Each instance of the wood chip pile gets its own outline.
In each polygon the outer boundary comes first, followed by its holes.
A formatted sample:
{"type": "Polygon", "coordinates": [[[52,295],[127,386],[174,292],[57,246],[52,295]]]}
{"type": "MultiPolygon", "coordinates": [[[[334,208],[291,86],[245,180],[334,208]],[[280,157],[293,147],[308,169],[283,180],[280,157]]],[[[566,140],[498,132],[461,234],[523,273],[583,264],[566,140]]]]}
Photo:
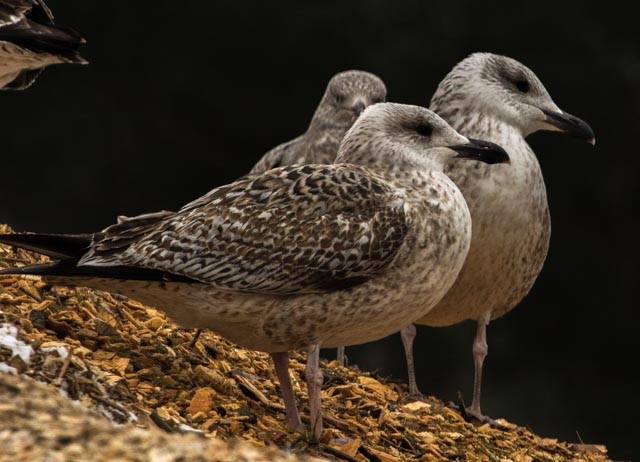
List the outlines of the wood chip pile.
{"type": "MultiPolygon", "coordinates": [[[[49,460],[68,460],[70,447],[92,460],[103,460],[105,448],[119,441],[120,460],[294,460],[272,448],[277,447],[296,455],[309,455],[349,461],[461,460],[530,462],[535,461],[609,461],[605,446],[565,443],[535,435],[528,430],[501,420],[500,428],[470,423],[459,413],[435,398],[415,402],[406,400],[406,387],[389,383],[357,370],[326,363],[323,396],[326,429],[320,441],[287,430],[274,370],[267,354],[242,349],[207,331],[194,343],[194,332],[179,329],[159,311],[129,299],[94,290],[46,286],[38,277],[0,277],[0,446],[14,450],[10,460],[20,460],[18,451],[35,450],[41,446],[61,456],[49,460]],[[43,430],[52,426],[46,410],[67,410],[73,424],[60,431],[64,438],[42,437],[43,430]],[[59,391],[47,394],[44,387],[5,374],[28,376],[59,391]],[[32,401],[43,412],[26,415],[32,401]],[[249,443],[223,444],[239,439],[249,443]]],[[[0,245],[0,268],[45,261],[31,253],[0,245]]],[[[303,355],[294,354],[290,365],[298,403],[306,403],[303,355]]],[[[0,224],[0,234],[11,231],[0,224]]],[[[309,410],[303,407],[303,421],[309,410]]]]}

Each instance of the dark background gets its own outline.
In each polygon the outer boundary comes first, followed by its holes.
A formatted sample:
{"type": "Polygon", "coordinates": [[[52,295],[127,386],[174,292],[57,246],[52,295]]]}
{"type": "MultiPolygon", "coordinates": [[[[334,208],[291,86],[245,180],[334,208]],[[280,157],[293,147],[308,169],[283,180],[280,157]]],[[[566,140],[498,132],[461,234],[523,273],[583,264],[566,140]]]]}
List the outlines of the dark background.
{"type": "MultiPolygon", "coordinates": [[[[559,106],[591,123],[599,143],[593,148],[547,132],[530,137],[544,170],[552,213],[553,233],[549,257],[537,284],[519,308],[490,326],[483,401],[485,413],[527,425],[540,434],[572,440],[607,444],[614,459],[631,458],[636,442],[629,440],[639,407],[636,350],[639,229],[640,46],[637,40],[639,17],[610,3],[577,1],[521,3],[449,2],[275,2],[93,2],[49,0],[59,23],[76,27],[88,40],[83,52],[90,66],[53,66],[26,92],[1,94],[0,220],[19,230],[47,232],[85,232],[105,227],[118,216],[174,208],[245,173],[266,150],[303,132],[330,76],[339,71],[357,67],[376,73],[386,81],[391,101],[426,105],[439,82],[454,64],[473,51],[492,51],[517,58],[536,71],[559,106]]],[[[451,328],[420,328],[417,343],[419,383],[423,391],[451,401],[460,389],[470,402],[472,378],[471,343],[475,327],[470,321],[451,328]]],[[[352,363],[400,378],[406,377],[400,339],[397,335],[378,343],[347,349],[352,363]]]]}

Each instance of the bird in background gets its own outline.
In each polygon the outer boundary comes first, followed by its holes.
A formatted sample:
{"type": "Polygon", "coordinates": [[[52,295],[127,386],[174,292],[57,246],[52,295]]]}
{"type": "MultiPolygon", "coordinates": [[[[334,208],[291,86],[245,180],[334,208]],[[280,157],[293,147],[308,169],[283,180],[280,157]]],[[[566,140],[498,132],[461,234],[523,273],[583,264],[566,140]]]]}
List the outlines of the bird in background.
{"type": "MultiPolygon", "coordinates": [[[[431,108],[461,134],[497,143],[508,152],[512,163],[507,167],[500,165],[490,168],[479,162],[450,162],[444,170],[461,190],[470,209],[473,223],[471,246],[464,266],[454,285],[437,305],[414,323],[431,326],[448,326],[467,320],[476,320],[477,330],[472,347],[475,367],[473,397],[468,413],[482,420],[486,420],[481,410],[481,387],[483,363],[487,354],[486,326],[492,320],[500,317],[512,310],[529,292],[542,268],[549,248],[550,218],[545,186],[541,169],[535,154],[525,139],[530,134],[542,130],[558,132],[595,145],[594,132],[584,121],[563,111],[556,105],[540,80],[529,68],[514,59],[489,53],[475,53],[458,63],[439,85],[431,101],[431,108]]],[[[416,332],[415,326],[409,325],[401,331],[407,361],[411,396],[420,397],[415,378],[412,348],[416,332]]]]}
{"type": "Polygon", "coordinates": [[[372,73],[356,70],[349,70],[337,74],[332,77],[305,133],[287,142],[275,147],[262,156],[252,169],[251,173],[262,172],[275,167],[298,164],[325,164],[332,163],[337,156],[339,145],[348,129],[353,125],[357,118],[367,106],[386,101],[386,88],[384,82],[378,77],[372,73]]]}
{"type": "Polygon", "coordinates": [[[0,274],[39,274],[50,284],[79,285],[120,293],[160,308],[184,327],[210,328],[238,345],[271,353],[285,404],[287,422],[293,429],[302,429],[288,370],[288,350],[308,349],[306,373],[312,434],[319,437],[322,430],[320,348],[368,342],[389,335],[424,314],[447,293],[464,263],[471,239],[471,217],[462,193],[443,171],[446,163],[453,159],[459,163],[474,159],[490,164],[509,162],[508,154],[497,145],[463,137],[432,111],[416,106],[384,103],[368,107],[344,137],[336,163],[286,166],[246,176],[230,184],[218,187],[174,213],[162,212],[125,220],[93,235],[0,234],[0,242],[27,249],[58,259],[52,263],[3,270],[0,274]]]}
{"type": "Polygon", "coordinates": [[[64,63],[81,64],[88,64],[79,54],[78,47],[86,41],[73,29],[55,24],[52,12],[42,0],[0,0],[0,90],[23,90],[30,87],[47,65],[64,63]]]}
{"type": "MultiPolygon", "coordinates": [[[[263,172],[272,168],[298,164],[328,164],[333,162],[337,155],[340,144],[345,134],[364,110],[369,106],[386,101],[386,86],[378,76],[368,72],[357,70],[349,70],[338,73],[332,77],[305,133],[289,141],[279,145],[264,154],[249,173],[263,172]]],[[[344,365],[344,348],[339,348],[338,361],[344,365]]],[[[194,337],[194,341],[198,339],[201,333],[199,328],[194,337]]]]}

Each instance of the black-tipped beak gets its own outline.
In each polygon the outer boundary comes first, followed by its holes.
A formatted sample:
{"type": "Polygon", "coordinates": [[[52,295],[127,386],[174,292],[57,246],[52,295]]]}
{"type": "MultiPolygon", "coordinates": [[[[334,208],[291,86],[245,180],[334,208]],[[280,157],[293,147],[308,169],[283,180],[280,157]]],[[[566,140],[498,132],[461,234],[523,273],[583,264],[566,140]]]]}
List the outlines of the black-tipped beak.
{"type": "Polygon", "coordinates": [[[489,164],[510,163],[510,158],[506,151],[498,145],[490,142],[479,140],[469,138],[469,143],[460,145],[450,146],[448,147],[458,153],[457,158],[462,158],[480,161],[489,164]]]}
{"type": "Polygon", "coordinates": [[[586,142],[595,145],[595,135],[591,127],[586,122],[579,118],[565,112],[559,113],[550,111],[542,110],[546,117],[545,122],[562,132],[572,137],[586,142]]]}
{"type": "Polygon", "coordinates": [[[352,107],[352,111],[358,116],[363,112],[366,107],[365,103],[363,101],[359,100],[357,100],[355,104],[352,107]]]}

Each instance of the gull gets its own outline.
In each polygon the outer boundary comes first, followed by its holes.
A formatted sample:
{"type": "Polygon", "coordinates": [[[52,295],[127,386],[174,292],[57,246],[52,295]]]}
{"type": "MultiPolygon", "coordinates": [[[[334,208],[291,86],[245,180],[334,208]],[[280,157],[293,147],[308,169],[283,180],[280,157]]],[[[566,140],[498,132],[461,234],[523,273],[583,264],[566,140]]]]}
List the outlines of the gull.
{"type": "MultiPolygon", "coordinates": [[[[260,172],[279,166],[299,164],[332,164],[337,156],[340,143],[347,131],[366,107],[385,101],[386,97],[386,87],[383,81],[377,76],[368,72],[356,70],[351,70],[336,74],[330,81],[321,101],[312,118],[310,125],[305,133],[292,140],[277,146],[269,151],[256,163],[251,172],[260,172]]],[[[344,346],[337,349],[337,360],[340,365],[345,365],[344,346]]]]}
{"type": "MultiPolygon", "coordinates": [[[[386,87],[383,81],[377,76],[369,72],[357,70],[349,70],[338,73],[332,77],[305,133],[289,141],[275,147],[263,155],[249,173],[258,173],[277,167],[300,164],[331,164],[337,156],[340,143],[348,129],[352,126],[357,118],[368,106],[385,101],[386,97],[386,87]]],[[[344,362],[344,348],[340,348],[338,358],[342,365],[344,362]]],[[[196,340],[199,336],[202,329],[198,329],[195,335],[196,340]]]]}
{"type": "MultiPolygon", "coordinates": [[[[369,72],[357,70],[349,70],[338,73],[332,77],[305,133],[289,141],[275,147],[263,155],[249,173],[263,172],[272,168],[283,166],[301,164],[332,164],[338,153],[339,145],[348,129],[352,126],[357,118],[368,106],[386,101],[386,87],[383,81],[377,76],[369,72]]],[[[338,349],[338,362],[344,365],[344,347],[338,349]]],[[[195,338],[199,337],[201,330],[197,330],[195,338]]]]}
{"type": "Polygon", "coordinates": [[[7,90],[22,90],[28,88],[36,79],[46,66],[61,63],[88,64],[78,53],[78,47],[85,41],[78,33],[69,28],[57,25],[53,21],[53,15],[43,0],[1,0],[0,5],[0,89],[7,90]]]}
{"type": "Polygon", "coordinates": [[[268,151],[254,166],[250,173],[262,172],[275,167],[298,164],[328,164],[333,162],[337,155],[339,146],[345,134],[365,108],[373,104],[384,102],[386,97],[386,87],[382,80],[372,73],[356,70],[350,70],[339,73],[332,77],[305,133],[268,151]]]}
{"type": "MultiPolygon", "coordinates": [[[[435,307],[414,323],[431,326],[447,326],[467,320],[477,321],[477,330],[472,349],[475,368],[472,404],[467,412],[484,421],[480,403],[483,362],[487,354],[486,327],[490,321],[502,316],[517,306],[530,290],[542,268],[548,251],[550,235],[550,218],[545,186],[541,169],[535,154],[524,138],[539,130],[557,131],[595,145],[594,132],[584,121],[561,110],[554,102],[537,76],[523,64],[508,57],[487,53],[475,53],[456,65],[440,84],[431,101],[431,108],[463,135],[491,141],[505,148],[511,160],[510,166],[496,166],[490,169],[480,162],[458,163],[450,162],[445,170],[462,192],[471,211],[473,230],[470,250],[462,270],[452,288],[435,307]]],[[[409,374],[410,396],[420,397],[415,379],[412,346],[416,331],[412,324],[400,331],[406,354],[409,374]]]]}
{"type": "Polygon", "coordinates": [[[9,269],[0,274],[41,274],[49,284],[78,285],[116,292],[160,308],[183,327],[208,328],[243,347],[268,352],[272,356],[283,396],[287,423],[294,429],[302,429],[288,370],[288,350],[308,349],[306,377],[313,436],[320,436],[322,429],[320,390],[323,378],[319,363],[319,348],[369,342],[389,335],[423,315],[441,299],[454,282],[465,260],[471,237],[471,218],[463,195],[443,171],[448,160],[462,161],[473,158],[490,164],[508,162],[508,154],[495,144],[464,138],[432,111],[417,106],[383,103],[368,107],[343,139],[336,163],[287,166],[249,175],[213,190],[174,213],[162,212],[125,220],[93,235],[0,235],[0,242],[24,248],[58,259],[53,263],[9,269]]]}

